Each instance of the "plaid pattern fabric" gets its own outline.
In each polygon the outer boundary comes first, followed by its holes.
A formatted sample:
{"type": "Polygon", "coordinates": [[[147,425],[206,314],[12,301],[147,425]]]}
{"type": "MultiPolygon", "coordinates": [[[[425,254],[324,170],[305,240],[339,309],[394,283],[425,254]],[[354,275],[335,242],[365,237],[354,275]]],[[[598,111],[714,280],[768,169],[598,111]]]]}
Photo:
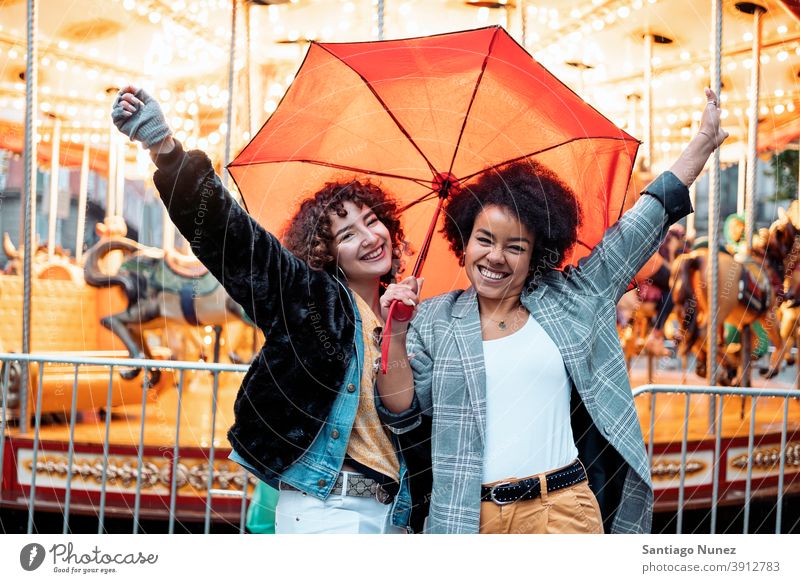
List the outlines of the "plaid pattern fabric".
{"type": "MultiPolygon", "coordinates": [[[[570,378],[597,428],[622,457],[626,475],[621,499],[610,532],[623,533],[650,532],[653,498],[650,470],[616,327],[616,304],[639,269],[657,250],[671,222],[691,211],[686,187],[671,173],[664,173],[645,192],[654,196],[642,196],[632,209],[606,231],[603,239],[577,267],[560,272],[549,269],[538,282],[533,281],[523,292],[521,301],[558,346],[570,378]]],[[[475,533],[479,530],[480,496],[486,419],[485,376],[480,322],[476,292],[472,289],[455,291],[422,303],[410,327],[407,342],[410,362],[414,372],[415,387],[422,411],[433,416],[432,443],[433,487],[427,530],[437,533],[475,533]]]]}

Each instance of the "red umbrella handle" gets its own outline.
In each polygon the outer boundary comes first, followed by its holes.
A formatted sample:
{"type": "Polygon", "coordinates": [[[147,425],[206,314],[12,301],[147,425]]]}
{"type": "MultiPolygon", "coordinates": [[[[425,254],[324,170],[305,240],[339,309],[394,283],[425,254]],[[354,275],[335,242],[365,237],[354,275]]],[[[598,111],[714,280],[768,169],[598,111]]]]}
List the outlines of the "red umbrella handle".
{"type": "MultiPolygon", "coordinates": [[[[440,212],[449,192],[454,191],[458,186],[457,181],[450,175],[437,175],[434,185],[439,187],[439,197],[436,210],[430,224],[412,273],[415,278],[419,277],[425,262],[440,212]]],[[[409,321],[413,317],[414,308],[395,300],[390,305],[386,323],[383,331],[381,343],[381,373],[386,375],[388,368],[388,355],[391,337],[392,321],[403,322],[409,321]]]]}
{"type": "Polygon", "coordinates": [[[395,299],[390,307],[390,312],[392,315],[392,320],[399,322],[408,322],[412,317],[414,312],[414,308],[395,299]]]}

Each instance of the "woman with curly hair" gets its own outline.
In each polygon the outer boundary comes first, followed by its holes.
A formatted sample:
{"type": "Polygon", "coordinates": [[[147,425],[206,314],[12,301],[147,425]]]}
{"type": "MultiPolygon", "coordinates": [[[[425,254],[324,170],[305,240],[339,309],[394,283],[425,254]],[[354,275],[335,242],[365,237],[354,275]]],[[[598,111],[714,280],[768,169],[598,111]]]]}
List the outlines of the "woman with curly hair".
{"type": "Polygon", "coordinates": [[[380,413],[387,424],[400,434],[430,415],[433,419],[432,440],[433,486],[427,530],[442,533],[562,533],[649,532],[653,499],[650,471],[615,323],[615,306],[636,273],[658,249],[670,225],[692,211],[687,191],[713,150],[728,136],[721,128],[717,95],[706,89],[707,103],[698,134],[671,168],[648,186],[635,206],[606,231],[601,242],[576,267],[557,270],[576,240],[582,212],[574,194],[554,172],[535,162],[522,162],[488,171],[447,202],[444,233],[473,286],[426,301],[404,331],[406,342],[391,343],[389,374],[379,379],[380,413]]]}
{"type": "Polygon", "coordinates": [[[411,304],[407,286],[384,289],[400,271],[407,246],[395,204],[380,187],[367,181],[352,180],[329,183],[301,204],[284,235],[285,246],[257,223],[230,197],[203,151],[186,152],[172,136],[157,101],[132,85],[119,92],[111,117],[120,131],[148,148],[157,169],[153,180],[174,222],[194,252],[268,339],[246,374],[234,406],[235,421],[228,434],[233,450],[230,457],[268,484],[281,490],[276,512],[276,533],[377,533],[405,531],[412,519],[408,469],[399,438],[385,430],[377,414],[374,398],[378,332],[382,324],[382,307],[395,299],[411,304]]]}

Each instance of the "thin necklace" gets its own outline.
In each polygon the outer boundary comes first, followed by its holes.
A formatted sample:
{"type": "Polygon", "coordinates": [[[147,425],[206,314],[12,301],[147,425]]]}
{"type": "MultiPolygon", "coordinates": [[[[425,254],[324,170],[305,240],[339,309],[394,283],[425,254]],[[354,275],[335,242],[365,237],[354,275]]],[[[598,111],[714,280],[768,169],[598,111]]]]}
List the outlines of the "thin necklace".
{"type": "Polygon", "coordinates": [[[519,322],[524,307],[521,303],[503,319],[498,321],[494,319],[487,316],[482,316],[491,322],[497,325],[498,329],[502,330],[506,330],[508,327],[507,320],[513,313],[514,315],[513,325],[519,322]]]}

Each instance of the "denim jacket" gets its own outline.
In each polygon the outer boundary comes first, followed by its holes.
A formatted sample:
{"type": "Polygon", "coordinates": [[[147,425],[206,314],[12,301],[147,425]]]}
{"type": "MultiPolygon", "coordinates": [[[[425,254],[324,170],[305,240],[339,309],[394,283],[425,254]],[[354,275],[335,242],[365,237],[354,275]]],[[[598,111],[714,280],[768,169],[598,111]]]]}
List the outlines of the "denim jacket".
{"type": "MultiPolygon", "coordinates": [[[[362,319],[354,300],[350,294],[355,316],[355,337],[354,348],[357,358],[351,358],[344,381],[334,402],[331,412],[308,450],[277,479],[270,479],[251,465],[233,450],[228,457],[273,487],[277,488],[279,480],[321,500],[326,500],[330,494],[343,464],[351,430],[356,416],[359,400],[364,350],[362,331],[362,319]]],[[[411,506],[407,467],[399,450],[397,437],[393,432],[390,436],[398,456],[400,468],[400,488],[392,504],[392,525],[408,529],[411,506]]]]}

